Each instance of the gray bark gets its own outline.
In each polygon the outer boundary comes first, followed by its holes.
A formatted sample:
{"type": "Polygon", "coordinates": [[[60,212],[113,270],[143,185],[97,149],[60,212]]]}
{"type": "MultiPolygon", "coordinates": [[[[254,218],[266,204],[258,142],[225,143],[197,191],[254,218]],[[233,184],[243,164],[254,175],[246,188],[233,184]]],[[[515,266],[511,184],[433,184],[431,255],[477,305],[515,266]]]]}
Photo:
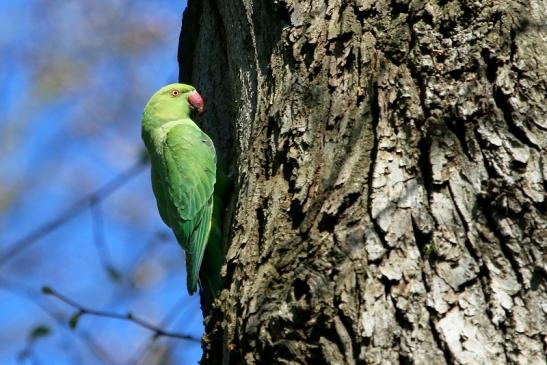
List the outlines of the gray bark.
{"type": "Polygon", "coordinates": [[[237,181],[227,216],[225,287],[206,319],[207,330],[203,340],[205,364],[325,363],[330,364],[546,364],[547,338],[547,204],[545,198],[547,175],[547,66],[546,3],[542,1],[475,1],[335,0],[317,1],[190,0],[185,14],[180,47],[181,80],[196,85],[206,98],[207,112],[201,121],[237,181]]]}

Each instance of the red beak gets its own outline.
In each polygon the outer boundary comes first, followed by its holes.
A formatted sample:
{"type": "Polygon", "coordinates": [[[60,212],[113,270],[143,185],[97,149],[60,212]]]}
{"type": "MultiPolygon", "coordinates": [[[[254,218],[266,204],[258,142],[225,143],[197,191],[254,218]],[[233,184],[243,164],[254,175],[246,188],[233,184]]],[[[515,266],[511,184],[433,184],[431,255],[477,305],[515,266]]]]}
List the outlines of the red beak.
{"type": "Polygon", "coordinates": [[[200,94],[196,91],[192,91],[188,96],[187,99],[191,106],[197,109],[198,113],[203,113],[204,109],[204,101],[200,94]]]}

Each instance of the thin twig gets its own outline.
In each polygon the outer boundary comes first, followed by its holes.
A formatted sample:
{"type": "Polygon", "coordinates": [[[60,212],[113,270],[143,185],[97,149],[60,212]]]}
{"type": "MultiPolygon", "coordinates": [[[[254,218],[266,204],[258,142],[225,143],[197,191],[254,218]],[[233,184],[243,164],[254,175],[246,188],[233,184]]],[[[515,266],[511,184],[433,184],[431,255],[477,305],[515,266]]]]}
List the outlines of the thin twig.
{"type": "Polygon", "coordinates": [[[103,268],[105,271],[113,281],[120,281],[120,274],[114,266],[106,244],[106,240],[104,234],[104,227],[102,210],[100,204],[91,204],[91,202],[89,207],[91,211],[93,227],[93,241],[98,254],[99,259],[103,268]]]}
{"type": "Polygon", "coordinates": [[[96,316],[116,319],[128,321],[132,322],[153,332],[155,338],[162,337],[169,337],[191,341],[199,343],[199,339],[193,336],[164,330],[136,316],[129,312],[125,314],[116,313],[88,308],[83,306],[71,299],[57,292],[49,287],[44,287],[42,291],[44,294],[53,296],[77,310],[76,316],[80,317],[87,314],[96,316]]]}
{"type": "MultiPolygon", "coordinates": [[[[42,298],[39,293],[34,290],[25,287],[24,284],[18,283],[14,283],[0,276],[0,289],[20,298],[27,300],[53,319],[56,324],[65,328],[66,328],[66,321],[60,318],[59,314],[46,306],[41,302],[40,298],[42,298]]],[[[106,350],[96,343],[90,334],[85,331],[79,331],[76,337],[89,348],[90,352],[94,355],[97,360],[105,364],[117,364],[113,359],[112,360],[106,350]]],[[[71,346],[70,348],[74,351],[78,350],[78,346],[71,346]]]]}
{"type": "Polygon", "coordinates": [[[146,165],[146,160],[140,160],[128,169],[115,178],[98,189],[77,201],[63,212],[49,222],[37,228],[9,246],[10,248],[0,255],[0,266],[6,263],[12,258],[38,241],[45,236],[80,214],[90,206],[96,204],[111,194],[122,186],[133,177],[143,170],[146,165]]]}
{"type": "MultiPolygon", "coordinates": [[[[142,344],[140,348],[136,351],[127,363],[127,364],[132,365],[137,365],[140,361],[144,359],[147,354],[150,350],[152,345],[156,342],[156,337],[152,335],[146,342],[142,344]]],[[[182,296],[171,308],[167,313],[160,323],[161,326],[168,326],[169,322],[173,322],[174,318],[179,316],[182,310],[180,306],[187,305],[189,302],[185,296],[182,296]]]]}

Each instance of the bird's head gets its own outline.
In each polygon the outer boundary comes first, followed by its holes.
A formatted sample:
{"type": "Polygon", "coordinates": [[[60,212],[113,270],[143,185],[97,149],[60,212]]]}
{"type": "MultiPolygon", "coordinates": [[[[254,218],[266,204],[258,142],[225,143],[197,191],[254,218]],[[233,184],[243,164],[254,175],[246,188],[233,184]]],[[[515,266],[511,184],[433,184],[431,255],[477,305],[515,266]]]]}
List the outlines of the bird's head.
{"type": "Polygon", "coordinates": [[[191,113],[195,111],[201,114],[204,110],[204,101],[200,94],[196,91],[194,87],[186,84],[174,83],[165,86],[158,90],[149,100],[145,108],[144,113],[154,120],[166,122],[179,119],[189,118],[191,113]]]}

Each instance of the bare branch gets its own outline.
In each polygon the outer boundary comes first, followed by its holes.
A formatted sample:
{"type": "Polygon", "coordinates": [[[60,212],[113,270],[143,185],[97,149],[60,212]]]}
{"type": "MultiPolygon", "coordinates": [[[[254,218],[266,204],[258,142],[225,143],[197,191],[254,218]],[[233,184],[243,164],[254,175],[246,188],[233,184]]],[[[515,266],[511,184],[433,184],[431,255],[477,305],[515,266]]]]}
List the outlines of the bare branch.
{"type": "Polygon", "coordinates": [[[85,196],[73,204],[51,221],[37,228],[9,246],[10,248],[5,251],[0,257],[0,266],[6,263],[12,258],[38,241],[45,236],[77,216],[90,206],[98,203],[118,189],[143,170],[148,160],[142,159],[118,176],[95,191],[85,196]]]}
{"type": "MultiPolygon", "coordinates": [[[[27,300],[46,314],[58,325],[66,328],[66,321],[59,316],[59,314],[49,308],[41,302],[39,292],[25,287],[22,283],[14,283],[5,278],[0,277],[0,289],[18,297],[27,300]]],[[[78,334],[72,332],[78,340],[80,340],[101,363],[115,365],[116,363],[105,350],[97,343],[95,341],[91,335],[85,331],[78,331],[78,334]]],[[[77,346],[70,346],[69,348],[76,352],[78,348],[77,346]]]]}
{"type": "MultiPolygon", "coordinates": [[[[168,326],[170,322],[172,323],[180,314],[184,309],[183,307],[189,303],[185,297],[181,297],[171,308],[167,313],[161,322],[161,326],[168,326]]],[[[134,354],[127,363],[129,365],[136,365],[144,359],[147,354],[151,349],[156,340],[156,338],[153,334],[134,354]]]]}
{"type": "Polygon", "coordinates": [[[103,268],[107,273],[110,279],[118,283],[121,279],[120,274],[113,264],[109,252],[107,248],[106,241],[104,234],[104,227],[102,210],[100,204],[90,204],[90,208],[92,216],[93,230],[93,241],[95,245],[101,264],[103,268]]]}
{"type": "Polygon", "coordinates": [[[161,337],[169,337],[191,341],[199,343],[199,339],[193,336],[164,330],[136,316],[129,312],[124,314],[117,313],[99,310],[88,308],[61,294],[49,287],[45,287],[41,290],[44,294],[53,296],[77,310],[77,312],[73,318],[78,318],[88,314],[96,316],[116,319],[128,321],[132,322],[155,333],[152,337],[156,338],[161,337]]]}

